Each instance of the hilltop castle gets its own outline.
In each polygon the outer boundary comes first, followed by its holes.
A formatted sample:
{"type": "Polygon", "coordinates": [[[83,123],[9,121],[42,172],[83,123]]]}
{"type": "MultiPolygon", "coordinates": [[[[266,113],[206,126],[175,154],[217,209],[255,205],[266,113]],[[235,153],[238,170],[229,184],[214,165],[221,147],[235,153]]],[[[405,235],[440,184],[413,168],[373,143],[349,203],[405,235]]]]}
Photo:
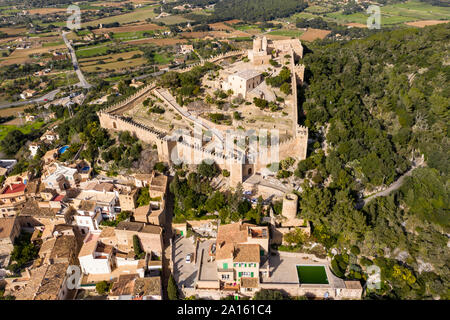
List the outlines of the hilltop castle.
{"type": "MultiPolygon", "coordinates": [[[[127,130],[143,141],[156,146],[158,151],[159,161],[172,163],[174,158],[181,159],[186,163],[197,164],[204,160],[214,160],[220,169],[227,169],[230,173],[230,185],[234,187],[256,173],[260,172],[267,167],[267,163],[262,163],[261,158],[253,151],[246,150],[244,154],[224,153],[225,147],[214,149],[207,148],[204,144],[195,144],[186,139],[174,138],[168,133],[162,132],[120,115],[122,110],[131,104],[136,103],[151,90],[168,105],[173,105],[174,101],[169,101],[150,84],[123,102],[102,111],[98,112],[100,123],[103,128],[119,131],[127,130]]],[[[248,51],[248,57],[254,65],[269,63],[270,59],[278,57],[289,59],[289,67],[291,68],[293,121],[292,138],[278,143],[276,151],[280,160],[292,157],[302,161],[307,156],[308,128],[298,125],[298,99],[297,86],[302,84],[304,75],[304,65],[296,65],[296,60],[303,57],[303,47],[298,39],[274,41],[269,42],[265,37],[254,39],[253,49],[248,51]]],[[[250,90],[258,84],[260,74],[246,70],[243,74],[236,74],[237,78],[241,77],[245,83],[245,91],[240,94],[245,97],[250,90]]]]}

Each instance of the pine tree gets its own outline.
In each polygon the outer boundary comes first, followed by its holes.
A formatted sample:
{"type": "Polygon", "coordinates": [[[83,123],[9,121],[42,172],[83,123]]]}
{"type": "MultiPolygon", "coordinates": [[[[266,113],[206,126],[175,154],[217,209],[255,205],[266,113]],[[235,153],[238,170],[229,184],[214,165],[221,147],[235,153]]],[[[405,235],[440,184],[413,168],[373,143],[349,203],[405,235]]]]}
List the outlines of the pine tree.
{"type": "Polygon", "coordinates": [[[178,300],[178,288],[174,278],[172,274],[171,274],[169,278],[167,291],[169,300],[178,300]]]}

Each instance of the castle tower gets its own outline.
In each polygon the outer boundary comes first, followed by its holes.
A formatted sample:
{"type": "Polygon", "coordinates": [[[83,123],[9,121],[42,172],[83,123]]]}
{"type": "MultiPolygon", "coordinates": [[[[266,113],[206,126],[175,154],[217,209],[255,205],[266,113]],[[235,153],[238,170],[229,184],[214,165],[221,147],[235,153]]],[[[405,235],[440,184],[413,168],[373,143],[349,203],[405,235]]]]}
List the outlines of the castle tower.
{"type": "Polygon", "coordinates": [[[253,42],[253,51],[254,53],[259,52],[262,50],[262,39],[260,37],[256,37],[253,42]]]}
{"type": "Polygon", "coordinates": [[[292,193],[287,193],[283,198],[283,200],[282,215],[287,218],[288,222],[289,222],[293,221],[297,219],[298,200],[298,196],[292,193]]]}
{"type": "Polygon", "coordinates": [[[266,37],[265,35],[262,39],[262,51],[267,52],[268,46],[268,42],[266,37]]]}

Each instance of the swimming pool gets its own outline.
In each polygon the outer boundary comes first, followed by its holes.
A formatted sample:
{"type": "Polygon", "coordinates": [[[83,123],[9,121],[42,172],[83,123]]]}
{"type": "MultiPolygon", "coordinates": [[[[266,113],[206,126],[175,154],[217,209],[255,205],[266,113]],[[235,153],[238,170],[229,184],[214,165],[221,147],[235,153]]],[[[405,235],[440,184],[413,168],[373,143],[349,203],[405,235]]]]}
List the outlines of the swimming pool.
{"type": "Polygon", "coordinates": [[[66,146],[64,146],[60,148],[58,152],[60,153],[58,154],[62,154],[70,147],[68,145],[66,146]]]}
{"type": "Polygon", "coordinates": [[[325,266],[321,265],[296,265],[297,273],[300,284],[329,284],[325,268],[325,266]]]}

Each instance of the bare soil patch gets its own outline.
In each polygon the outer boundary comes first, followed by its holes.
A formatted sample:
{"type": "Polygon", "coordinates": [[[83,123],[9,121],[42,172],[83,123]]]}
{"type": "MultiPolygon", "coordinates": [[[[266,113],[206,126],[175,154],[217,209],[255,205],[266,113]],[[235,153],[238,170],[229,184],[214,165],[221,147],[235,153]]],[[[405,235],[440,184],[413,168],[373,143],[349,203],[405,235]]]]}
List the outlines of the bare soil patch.
{"type": "Polygon", "coordinates": [[[347,23],[346,26],[349,26],[361,28],[367,28],[367,25],[366,24],[356,23],[347,23]]]}
{"type": "Polygon", "coordinates": [[[17,116],[18,111],[19,112],[23,112],[29,106],[19,106],[21,107],[16,107],[10,108],[0,109],[0,117],[17,116]]]}
{"type": "Polygon", "coordinates": [[[307,31],[300,36],[300,40],[308,41],[312,41],[318,39],[323,39],[332,31],[328,30],[325,30],[309,28],[307,31]]]}
{"type": "Polygon", "coordinates": [[[421,28],[426,26],[435,25],[439,24],[446,23],[450,22],[450,20],[424,20],[424,21],[406,22],[405,24],[410,26],[419,27],[421,28]]]}

